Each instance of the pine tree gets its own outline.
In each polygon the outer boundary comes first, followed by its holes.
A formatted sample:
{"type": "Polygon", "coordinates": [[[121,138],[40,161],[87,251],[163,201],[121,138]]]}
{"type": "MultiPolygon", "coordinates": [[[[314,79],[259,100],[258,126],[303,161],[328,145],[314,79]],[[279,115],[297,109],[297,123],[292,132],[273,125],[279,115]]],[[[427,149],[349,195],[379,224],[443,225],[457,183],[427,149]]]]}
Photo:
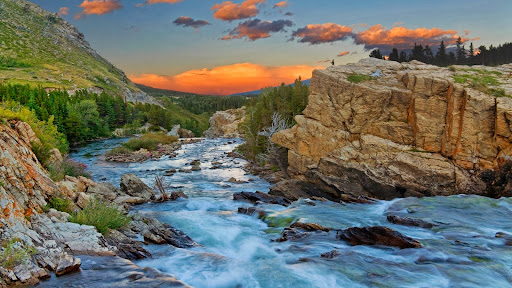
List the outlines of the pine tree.
{"type": "Polygon", "coordinates": [[[447,66],[447,58],[446,47],[444,43],[444,41],[442,41],[436,55],[436,61],[439,66],[447,66]]]}
{"type": "Polygon", "coordinates": [[[391,53],[389,55],[389,59],[387,60],[393,61],[397,61],[398,63],[399,59],[399,53],[397,48],[393,48],[391,53]]]}
{"type": "Polygon", "coordinates": [[[369,56],[370,57],[372,58],[383,59],[382,53],[381,53],[380,49],[373,49],[369,56]]]}

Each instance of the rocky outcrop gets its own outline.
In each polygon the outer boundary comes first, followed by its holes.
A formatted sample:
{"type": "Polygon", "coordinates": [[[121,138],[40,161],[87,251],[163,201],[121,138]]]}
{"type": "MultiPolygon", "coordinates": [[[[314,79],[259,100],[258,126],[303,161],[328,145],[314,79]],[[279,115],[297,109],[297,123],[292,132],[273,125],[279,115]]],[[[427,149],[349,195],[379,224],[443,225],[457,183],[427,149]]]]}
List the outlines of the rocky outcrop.
{"type": "Polygon", "coordinates": [[[244,107],[237,109],[232,109],[224,111],[217,111],[210,119],[210,128],[204,132],[204,136],[208,138],[239,138],[242,134],[239,128],[239,124],[245,120],[245,115],[246,111],[244,107]]]}
{"type": "MultiPolygon", "coordinates": [[[[28,124],[16,120],[4,125],[0,124],[0,243],[0,252],[2,259],[0,266],[0,287],[16,285],[33,285],[41,280],[49,278],[52,271],[58,276],[78,271],[82,263],[78,255],[112,256],[117,255],[130,259],[139,259],[152,256],[149,252],[142,247],[144,243],[138,240],[142,237],[155,240],[157,244],[168,244],[178,247],[190,247],[198,245],[184,233],[154,219],[133,215],[129,227],[121,231],[111,231],[106,240],[94,227],[69,222],[70,214],[52,209],[46,210],[47,201],[54,196],[72,201],[68,208],[72,211],[82,210],[93,197],[107,203],[113,203],[126,211],[133,204],[146,203],[154,197],[153,191],[139,179],[133,175],[125,175],[120,189],[109,183],[97,183],[87,178],[66,176],[62,181],[55,183],[47,176],[31,149],[30,143],[40,142],[28,124]]],[[[54,151],[55,162],[62,158],[59,152],[54,151]]]]}
{"type": "Polygon", "coordinates": [[[144,199],[148,201],[155,197],[153,190],[143,182],[136,176],[133,174],[124,174],[121,178],[121,184],[120,182],[121,191],[130,196],[134,197],[138,197],[144,199]]]}
{"type": "MultiPolygon", "coordinates": [[[[485,170],[498,170],[501,163],[509,161],[512,154],[512,123],[512,98],[491,96],[469,86],[456,83],[453,77],[465,73],[480,75],[494,75],[503,85],[495,88],[512,95],[512,79],[504,77],[512,72],[512,65],[496,67],[457,67],[459,72],[417,62],[403,63],[373,59],[364,59],[356,64],[329,67],[325,70],[315,70],[310,85],[309,103],[302,115],[296,116],[296,124],[293,128],[276,133],[271,140],[288,149],[289,173],[293,178],[312,184],[330,199],[337,199],[345,194],[386,199],[411,196],[453,195],[462,193],[487,195],[486,184],[481,178],[485,170]],[[358,76],[371,74],[379,68],[381,76],[358,82],[358,76]]],[[[500,196],[512,195],[512,189],[505,189],[500,196]]]]}

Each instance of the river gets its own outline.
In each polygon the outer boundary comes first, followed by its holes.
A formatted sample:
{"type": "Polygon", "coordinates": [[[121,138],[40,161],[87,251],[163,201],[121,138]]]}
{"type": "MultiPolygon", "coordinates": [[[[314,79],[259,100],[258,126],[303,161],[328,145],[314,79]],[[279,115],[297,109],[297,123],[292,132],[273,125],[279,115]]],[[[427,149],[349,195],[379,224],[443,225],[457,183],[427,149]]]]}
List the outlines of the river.
{"type": "MultiPolygon", "coordinates": [[[[159,160],[133,164],[115,164],[102,161],[100,155],[125,139],[114,139],[90,144],[72,153],[72,158],[87,164],[95,181],[108,181],[118,185],[122,174],[134,173],[149,185],[153,185],[155,175],[163,175],[167,169],[189,168],[192,161],[200,159],[202,171],[188,173],[178,173],[165,179],[169,185],[169,191],[184,191],[190,198],[171,202],[136,206],[133,211],[157,218],[183,231],[202,246],[186,249],[152,245],[145,247],[153,254],[153,258],[134,262],[141,267],[151,267],[170,274],[194,287],[294,287],[512,287],[512,248],[504,244],[504,240],[494,236],[498,232],[512,233],[512,198],[495,199],[465,195],[446,197],[396,199],[392,201],[379,201],[374,204],[342,204],[330,202],[315,202],[316,206],[308,205],[302,200],[294,203],[289,207],[266,205],[261,207],[268,211],[274,227],[254,217],[236,213],[239,207],[250,207],[247,203],[232,201],[233,192],[269,191],[270,184],[256,176],[248,175],[243,169],[246,161],[230,158],[225,155],[241,143],[240,139],[210,139],[182,146],[175,158],[165,157],[159,160]],[[335,238],[336,232],[314,233],[298,241],[278,243],[271,240],[278,238],[283,228],[289,225],[291,221],[312,222],[337,229],[344,229],[348,227],[383,225],[419,240],[424,248],[403,250],[386,247],[352,246],[335,238]],[[390,224],[386,219],[387,214],[416,218],[437,224],[433,229],[427,229],[390,224]],[[338,249],[341,255],[333,259],[320,258],[320,254],[338,249]],[[248,182],[243,184],[233,184],[228,181],[231,177],[248,182]],[[212,162],[222,162],[221,168],[211,171],[212,162]]],[[[85,287],[102,283],[110,287],[115,286],[115,269],[91,269],[94,264],[102,263],[101,257],[84,257],[84,272],[55,279],[43,285],[85,287]]]]}

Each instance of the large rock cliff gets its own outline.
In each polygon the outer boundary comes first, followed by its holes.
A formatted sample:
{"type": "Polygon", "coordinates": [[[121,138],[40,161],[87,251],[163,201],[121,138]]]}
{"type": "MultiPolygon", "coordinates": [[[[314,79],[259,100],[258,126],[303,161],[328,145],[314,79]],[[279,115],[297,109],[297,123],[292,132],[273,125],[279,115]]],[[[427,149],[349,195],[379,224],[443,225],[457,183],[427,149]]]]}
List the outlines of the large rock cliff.
{"type": "Polygon", "coordinates": [[[396,62],[373,59],[363,59],[358,64],[330,67],[325,70],[315,70],[311,81],[309,103],[303,114],[296,117],[296,124],[293,128],[279,132],[271,139],[276,143],[289,149],[289,172],[295,178],[313,184],[332,198],[339,199],[342,194],[390,199],[398,197],[464,194],[488,194],[489,190],[488,184],[498,177],[500,169],[512,154],[512,99],[508,97],[496,97],[487,94],[512,95],[512,64],[494,68],[484,67],[463,67],[442,68],[415,62],[401,64],[396,62]],[[500,87],[480,85],[470,79],[481,79],[487,76],[491,83],[500,87]],[[379,77],[367,77],[376,71],[379,77]]]}
{"type": "Polygon", "coordinates": [[[210,126],[208,130],[204,132],[204,136],[208,138],[236,138],[240,137],[242,133],[239,129],[239,124],[245,120],[245,116],[246,112],[245,107],[237,109],[232,109],[224,111],[217,111],[210,119],[210,126]]]}

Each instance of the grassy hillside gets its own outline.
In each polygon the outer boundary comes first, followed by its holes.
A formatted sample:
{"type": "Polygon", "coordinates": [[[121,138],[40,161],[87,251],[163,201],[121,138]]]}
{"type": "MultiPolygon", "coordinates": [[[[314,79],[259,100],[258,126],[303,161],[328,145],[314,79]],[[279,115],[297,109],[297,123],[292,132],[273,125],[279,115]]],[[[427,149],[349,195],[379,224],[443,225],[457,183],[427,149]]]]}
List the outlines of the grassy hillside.
{"type": "Polygon", "coordinates": [[[15,84],[27,84],[49,88],[61,88],[71,91],[85,88],[95,92],[105,92],[122,96],[129,101],[149,102],[153,101],[128,79],[123,72],[96,53],[78,30],[66,21],[56,14],[45,11],[37,5],[24,0],[0,0],[0,82],[15,84]]]}

